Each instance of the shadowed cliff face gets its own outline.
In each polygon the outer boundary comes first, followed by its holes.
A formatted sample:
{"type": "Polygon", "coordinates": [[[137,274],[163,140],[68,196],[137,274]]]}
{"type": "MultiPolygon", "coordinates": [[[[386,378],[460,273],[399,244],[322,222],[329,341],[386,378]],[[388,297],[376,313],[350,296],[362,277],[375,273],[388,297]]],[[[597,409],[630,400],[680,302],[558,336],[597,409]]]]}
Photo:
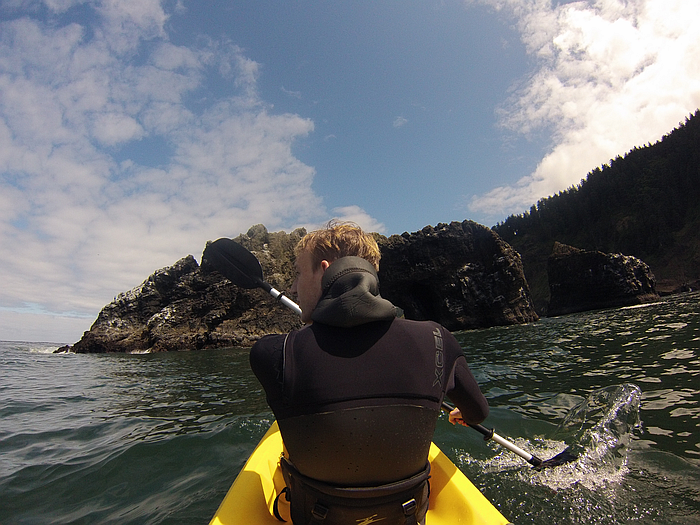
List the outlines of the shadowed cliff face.
{"type": "MultiPolygon", "coordinates": [[[[299,318],[263,291],[240,289],[208,267],[205,260],[200,267],[190,254],[172,266],[157,271],[139,286],[118,296],[114,301],[103,308],[94,324],[70,350],[76,352],[135,352],[182,351],[221,347],[250,346],[263,335],[270,333],[286,333],[301,326],[299,318]]],[[[468,221],[425,228],[419,232],[386,238],[377,235],[383,256],[380,270],[381,294],[404,310],[406,318],[436,320],[451,330],[457,330],[528,322],[536,320],[518,254],[489,229],[468,221]]],[[[294,247],[306,231],[269,233],[263,225],[256,225],[235,240],[253,252],[261,263],[266,280],[280,290],[289,289],[294,278],[294,247]]]]}
{"type": "Polygon", "coordinates": [[[429,226],[418,232],[391,237],[381,241],[382,259],[380,266],[381,295],[403,309],[407,318],[419,320],[433,319],[452,331],[531,322],[538,320],[531,299],[519,255],[490,229],[471,221],[439,225],[434,228],[429,226]]]}
{"type": "Polygon", "coordinates": [[[655,290],[655,278],[648,265],[635,257],[618,254],[608,254],[596,251],[585,251],[556,242],[548,261],[548,277],[550,285],[550,300],[548,315],[554,316],[583,311],[633,305],[652,301],[659,298],[655,290]]]}

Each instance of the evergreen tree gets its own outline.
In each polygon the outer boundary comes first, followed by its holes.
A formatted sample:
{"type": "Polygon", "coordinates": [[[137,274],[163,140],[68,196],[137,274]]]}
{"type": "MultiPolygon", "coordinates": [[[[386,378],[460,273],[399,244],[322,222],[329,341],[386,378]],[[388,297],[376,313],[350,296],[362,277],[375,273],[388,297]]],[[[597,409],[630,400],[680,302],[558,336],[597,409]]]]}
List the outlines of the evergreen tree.
{"type": "Polygon", "coordinates": [[[579,184],[557,194],[540,200],[525,213],[511,216],[492,228],[522,254],[527,278],[538,310],[543,313],[549,296],[546,280],[546,262],[555,241],[585,249],[634,255],[650,264],[659,282],[668,283],[669,289],[700,278],[700,182],[700,109],[655,144],[633,149],[624,156],[611,159],[610,163],[594,169],[579,184]]]}

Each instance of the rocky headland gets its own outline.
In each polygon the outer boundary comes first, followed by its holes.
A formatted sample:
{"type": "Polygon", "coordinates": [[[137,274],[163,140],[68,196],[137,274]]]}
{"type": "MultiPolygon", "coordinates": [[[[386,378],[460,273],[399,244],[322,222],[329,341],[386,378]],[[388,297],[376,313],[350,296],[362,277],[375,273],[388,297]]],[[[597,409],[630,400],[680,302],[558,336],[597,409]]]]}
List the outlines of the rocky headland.
{"type": "Polygon", "coordinates": [[[555,316],[584,311],[634,305],[653,301],[659,298],[655,288],[655,278],[649,266],[638,258],[619,254],[610,254],[597,251],[587,251],[556,242],[549,258],[547,267],[550,292],[548,315],[555,316]]]}
{"type": "MultiPolygon", "coordinates": [[[[237,287],[219,274],[199,265],[191,254],[171,266],[157,271],[136,288],[118,295],[115,300],[102,309],[89,331],[73,346],[57,350],[81,353],[122,352],[135,353],[169,351],[186,351],[221,347],[250,346],[263,335],[270,333],[284,333],[301,326],[298,316],[282,306],[268,294],[258,289],[249,290],[237,287]]],[[[306,232],[302,229],[290,233],[268,233],[264,226],[255,226],[235,240],[253,252],[261,262],[267,282],[280,289],[287,288],[293,279],[293,247],[306,232]]]]}
{"type": "MultiPolygon", "coordinates": [[[[425,228],[419,232],[388,237],[376,236],[382,252],[380,270],[381,294],[404,310],[405,317],[418,320],[433,319],[452,331],[537,321],[519,255],[490,229],[469,220],[425,228]]],[[[157,271],[137,287],[116,297],[114,301],[104,307],[89,331],[74,345],[59,350],[82,353],[183,351],[236,346],[248,347],[266,333],[284,333],[301,326],[299,318],[262,290],[241,289],[208,267],[205,259],[200,267],[190,254],[169,267],[157,271]]],[[[234,239],[254,253],[261,263],[266,280],[280,290],[288,289],[294,280],[293,248],[305,232],[302,228],[289,234],[283,232],[271,233],[261,224],[234,239]]]]}
{"type": "Polygon", "coordinates": [[[471,221],[465,221],[426,227],[421,231],[410,234],[396,235],[380,240],[382,259],[379,272],[382,295],[403,309],[407,318],[419,320],[435,320],[452,331],[531,322],[538,320],[530,295],[519,254],[490,229],[471,221]]]}

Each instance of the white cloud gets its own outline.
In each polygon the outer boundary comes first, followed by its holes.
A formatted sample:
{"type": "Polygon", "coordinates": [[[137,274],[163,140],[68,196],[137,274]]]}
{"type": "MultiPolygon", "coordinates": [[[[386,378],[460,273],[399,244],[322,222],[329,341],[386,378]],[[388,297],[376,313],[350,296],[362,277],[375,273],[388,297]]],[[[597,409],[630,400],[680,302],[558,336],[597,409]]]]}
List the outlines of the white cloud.
{"type": "Polygon", "coordinates": [[[121,143],[141,139],[144,135],[144,131],[140,124],[132,117],[123,114],[115,113],[103,113],[96,116],[93,126],[93,136],[103,144],[113,146],[121,143]]]}
{"type": "Polygon", "coordinates": [[[76,334],[80,335],[84,331],[88,330],[94,319],[85,318],[39,312],[30,310],[20,311],[4,310],[0,309],[0,333],[5,341],[34,341],[49,342],[59,344],[73,344],[76,340],[76,334]]]}
{"type": "Polygon", "coordinates": [[[339,207],[333,209],[333,211],[335,218],[341,221],[350,221],[360,226],[364,230],[368,232],[386,233],[385,225],[377,221],[358,206],[353,205],[349,206],[339,207]]]}
{"type": "Polygon", "coordinates": [[[402,127],[403,126],[408,123],[407,119],[401,116],[398,116],[394,119],[393,123],[393,127],[398,128],[402,127]]]}
{"type": "Polygon", "coordinates": [[[74,6],[85,3],[88,0],[43,0],[43,3],[52,11],[56,13],[62,13],[74,6]]]}
{"type": "MultiPolygon", "coordinates": [[[[229,43],[211,42],[193,50],[169,44],[164,27],[168,16],[158,1],[110,1],[100,3],[99,25],[91,30],[76,23],[63,26],[52,20],[45,24],[27,17],[0,23],[0,283],[0,339],[55,339],[78,338],[96,317],[98,310],[118,293],[136,286],[150,273],[190,253],[198,257],[208,239],[237,235],[258,222],[274,230],[317,221],[328,213],[311,187],[315,170],[299,161],[292,153],[293,143],[314,131],[313,121],[291,114],[274,114],[257,93],[258,65],[229,43]],[[193,93],[206,87],[212,75],[220,74],[230,80],[230,93],[210,102],[187,103],[193,93]],[[149,149],[151,144],[160,149],[155,161],[148,162],[148,151],[136,156],[131,148],[149,149]]],[[[373,228],[373,219],[356,207],[350,214],[373,228]]],[[[68,11],[72,3],[53,1],[46,5],[58,13],[68,11]]]]}
{"type": "Polygon", "coordinates": [[[282,86],[281,91],[287,95],[297,99],[301,99],[302,98],[302,94],[300,91],[296,91],[288,90],[282,86]]]}
{"type": "Polygon", "coordinates": [[[103,23],[99,31],[102,42],[107,44],[118,54],[134,52],[139,44],[144,39],[150,39],[165,36],[164,25],[168,17],[164,11],[160,0],[102,0],[99,4],[98,10],[102,16],[103,23]]]}
{"type": "Polygon", "coordinates": [[[531,55],[537,57],[537,69],[500,111],[501,124],[506,128],[527,135],[535,131],[548,130],[552,135],[551,151],[541,161],[534,172],[511,186],[498,187],[484,195],[474,196],[469,205],[470,210],[500,218],[527,209],[538,200],[577,183],[592,169],[633,148],[660,139],[700,106],[700,33],[694,26],[700,15],[700,3],[681,0],[640,0],[623,2],[618,0],[583,1],[552,6],[549,1],[483,0],[478,3],[488,4],[516,18],[521,37],[531,55]]]}

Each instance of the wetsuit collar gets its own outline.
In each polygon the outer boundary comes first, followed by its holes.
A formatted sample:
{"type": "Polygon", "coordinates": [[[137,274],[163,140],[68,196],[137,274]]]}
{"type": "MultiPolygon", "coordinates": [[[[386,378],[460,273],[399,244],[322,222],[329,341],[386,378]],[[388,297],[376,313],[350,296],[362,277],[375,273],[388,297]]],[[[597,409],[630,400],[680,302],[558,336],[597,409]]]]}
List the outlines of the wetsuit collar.
{"type": "Polygon", "coordinates": [[[379,280],[373,265],[363,258],[352,256],[341,258],[333,262],[324,273],[322,280],[322,295],[312,315],[313,321],[337,327],[351,327],[375,321],[393,319],[397,313],[393,304],[379,295],[379,280]]]}

